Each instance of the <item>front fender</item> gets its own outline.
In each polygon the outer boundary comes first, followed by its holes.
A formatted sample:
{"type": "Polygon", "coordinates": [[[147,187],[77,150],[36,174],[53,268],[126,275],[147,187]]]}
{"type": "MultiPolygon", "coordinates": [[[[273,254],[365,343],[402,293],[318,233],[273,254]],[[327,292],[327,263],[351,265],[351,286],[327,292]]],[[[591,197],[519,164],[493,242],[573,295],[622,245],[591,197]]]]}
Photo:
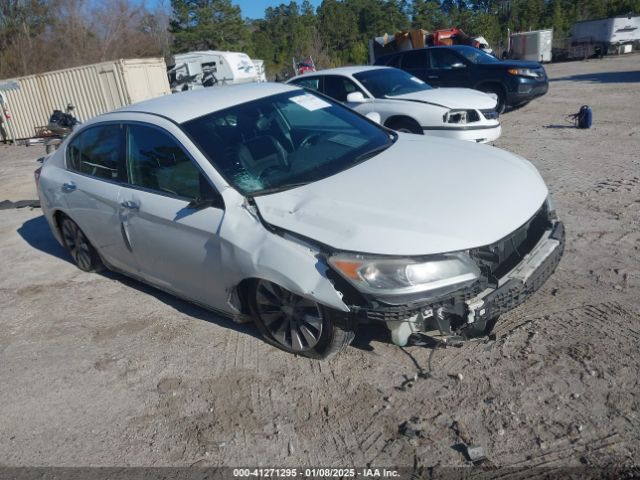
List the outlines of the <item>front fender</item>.
{"type": "Polygon", "coordinates": [[[229,272],[226,282],[227,291],[231,294],[243,280],[250,278],[259,278],[275,283],[296,294],[331,308],[345,312],[350,310],[342,300],[342,295],[336,290],[326,274],[328,268],[316,246],[291,236],[268,229],[261,221],[256,207],[250,205],[237,193],[228,194],[228,190],[225,194],[225,203],[227,209],[220,233],[221,239],[221,258],[223,271],[229,272]]]}

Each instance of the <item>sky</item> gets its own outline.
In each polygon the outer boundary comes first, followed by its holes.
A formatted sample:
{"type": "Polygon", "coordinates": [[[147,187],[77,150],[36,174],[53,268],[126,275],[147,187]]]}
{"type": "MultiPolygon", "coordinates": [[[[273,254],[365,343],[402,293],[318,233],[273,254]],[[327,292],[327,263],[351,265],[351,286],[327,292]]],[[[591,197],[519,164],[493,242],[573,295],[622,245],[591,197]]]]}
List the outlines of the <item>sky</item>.
{"type": "MultiPolygon", "coordinates": [[[[284,3],[288,4],[290,0],[232,0],[232,4],[240,6],[244,18],[253,18],[251,19],[263,18],[265,9],[269,7],[274,7],[284,3]]],[[[310,0],[313,6],[317,8],[321,2],[321,0],[310,0]]],[[[296,1],[300,5],[302,4],[302,0],[296,1]]]]}

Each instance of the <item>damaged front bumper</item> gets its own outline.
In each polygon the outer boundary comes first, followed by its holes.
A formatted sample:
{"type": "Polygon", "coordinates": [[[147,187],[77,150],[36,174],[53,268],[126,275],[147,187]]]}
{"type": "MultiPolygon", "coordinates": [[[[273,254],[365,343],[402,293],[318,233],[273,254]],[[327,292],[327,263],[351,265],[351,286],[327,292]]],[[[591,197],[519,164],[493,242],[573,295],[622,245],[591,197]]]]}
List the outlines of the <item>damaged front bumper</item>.
{"type": "Polygon", "coordinates": [[[564,250],[565,238],[564,224],[559,221],[554,221],[537,242],[508,273],[497,279],[497,284],[485,287],[479,292],[478,287],[457,293],[452,297],[424,304],[400,306],[380,306],[370,309],[360,309],[360,314],[369,321],[385,322],[390,331],[393,343],[400,346],[406,345],[411,334],[419,332],[432,336],[445,338],[458,336],[469,337],[484,333],[497,317],[521,304],[540,288],[553,272],[561,259],[564,250]]]}

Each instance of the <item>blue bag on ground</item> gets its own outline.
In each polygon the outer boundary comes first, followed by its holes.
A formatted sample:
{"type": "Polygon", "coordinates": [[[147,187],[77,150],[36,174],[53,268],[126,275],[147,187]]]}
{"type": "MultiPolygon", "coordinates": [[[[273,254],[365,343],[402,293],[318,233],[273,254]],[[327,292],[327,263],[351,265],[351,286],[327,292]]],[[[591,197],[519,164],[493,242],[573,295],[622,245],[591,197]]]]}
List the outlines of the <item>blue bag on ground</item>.
{"type": "Polygon", "coordinates": [[[577,128],[586,129],[591,128],[592,124],[593,114],[591,109],[588,105],[584,105],[580,108],[579,112],[573,115],[577,128]]]}

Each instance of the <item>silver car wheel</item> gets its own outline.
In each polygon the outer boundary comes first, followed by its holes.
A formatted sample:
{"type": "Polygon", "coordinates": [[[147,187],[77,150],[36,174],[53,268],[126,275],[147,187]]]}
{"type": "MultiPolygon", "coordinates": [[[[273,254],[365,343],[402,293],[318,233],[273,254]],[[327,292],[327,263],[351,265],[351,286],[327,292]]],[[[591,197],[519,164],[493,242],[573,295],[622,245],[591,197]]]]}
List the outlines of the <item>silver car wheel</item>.
{"type": "Polygon", "coordinates": [[[92,265],[92,259],[91,248],[87,239],[85,236],[75,223],[67,219],[65,219],[62,224],[62,233],[66,247],[76,263],[81,269],[86,270],[90,269],[92,265]]]}
{"type": "Polygon", "coordinates": [[[273,283],[261,280],[257,285],[256,294],[256,301],[257,313],[273,339],[282,345],[294,351],[305,351],[313,348],[317,345],[321,338],[324,320],[321,309],[315,302],[288,291],[273,283]]]}

